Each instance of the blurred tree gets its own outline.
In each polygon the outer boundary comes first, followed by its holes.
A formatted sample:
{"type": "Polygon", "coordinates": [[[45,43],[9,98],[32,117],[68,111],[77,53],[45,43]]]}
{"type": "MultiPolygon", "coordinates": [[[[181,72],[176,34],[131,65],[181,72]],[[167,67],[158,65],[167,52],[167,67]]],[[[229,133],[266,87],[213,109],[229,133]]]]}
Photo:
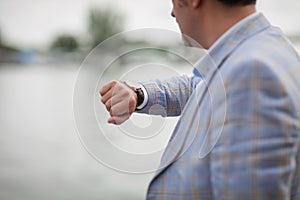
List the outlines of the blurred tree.
{"type": "Polygon", "coordinates": [[[0,27],[0,48],[2,45],[2,41],[3,43],[2,38],[2,29],[0,27]]]}
{"type": "Polygon", "coordinates": [[[122,29],[123,31],[124,25],[124,17],[112,9],[110,8],[100,9],[102,8],[91,8],[89,12],[88,25],[88,29],[91,41],[91,42],[92,47],[94,47],[109,37],[117,33],[121,32],[122,29]]]}
{"type": "Polygon", "coordinates": [[[77,39],[73,36],[69,34],[64,34],[57,36],[54,40],[51,46],[51,49],[58,50],[66,51],[68,52],[77,50],[79,46],[77,39]]]}

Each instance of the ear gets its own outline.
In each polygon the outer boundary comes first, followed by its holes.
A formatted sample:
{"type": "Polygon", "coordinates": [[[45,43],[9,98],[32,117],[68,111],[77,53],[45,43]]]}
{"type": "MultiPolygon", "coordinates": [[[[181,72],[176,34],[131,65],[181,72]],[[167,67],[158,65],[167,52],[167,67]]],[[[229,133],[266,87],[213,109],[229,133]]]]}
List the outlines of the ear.
{"type": "Polygon", "coordinates": [[[195,8],[199,8],[200,4],[201,4],[201,0],[192,0],[192,7],[195,8]]]}

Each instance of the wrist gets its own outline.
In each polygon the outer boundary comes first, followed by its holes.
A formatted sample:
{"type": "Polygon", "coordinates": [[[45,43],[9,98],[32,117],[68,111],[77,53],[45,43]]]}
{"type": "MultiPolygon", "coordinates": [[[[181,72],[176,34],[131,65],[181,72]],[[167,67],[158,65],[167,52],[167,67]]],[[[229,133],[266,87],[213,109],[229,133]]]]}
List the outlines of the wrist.
{"type": "Polygon", "coordinates": [[[148,101],[148,96],[147,92],[144,87],[140,84],[136,82],[128,81],[122,81],[123,85],[124,84],[132,90],[133,92],[134,99],[136,104],[135,108],[136,112],[138,110],[142,110],[146,105],[148,101]]]}

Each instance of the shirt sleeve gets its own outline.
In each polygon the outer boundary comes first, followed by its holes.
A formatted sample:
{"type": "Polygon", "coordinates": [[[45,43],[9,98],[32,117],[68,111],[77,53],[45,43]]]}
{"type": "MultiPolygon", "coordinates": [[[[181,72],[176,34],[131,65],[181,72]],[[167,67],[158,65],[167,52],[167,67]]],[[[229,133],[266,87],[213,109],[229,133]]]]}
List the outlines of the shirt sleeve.
{"type": "Polygon", "coordinates": [[[160,115],[164,117],[169,116],[178,116],[180,115],[190,96],[198,84],[201,80],[201,78],[197,76],[193,76],[189,77],[186,74],[181,76],[173,77],[164,81],[158,80],[146,82],[141,83],[142,87],[141,87],[145,95],[143,103],[138,108],[137,113],[143,113],[156,115],[160,115]]]}

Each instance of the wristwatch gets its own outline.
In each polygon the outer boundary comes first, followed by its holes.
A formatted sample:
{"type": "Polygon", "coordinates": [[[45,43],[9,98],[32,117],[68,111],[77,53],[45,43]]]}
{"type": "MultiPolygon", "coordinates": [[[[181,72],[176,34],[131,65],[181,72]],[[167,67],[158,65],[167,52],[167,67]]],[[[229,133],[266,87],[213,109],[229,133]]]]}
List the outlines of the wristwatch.
{"type": "Polygon", "coordinates": [[[125,80],[127,81],[121,81],[125,84],[135,92],[137,96],[137,104],[135,110],[140,110],[143,108],[137,108],[144,102],[145,96],[143,95],[145,95],[142,89],[140,84],[136,82],[132,81],[125,80]]]}
{"type": "Polygon", "coordinates": [[[135,88],[135,90],[134,90],[137,96],[137,101],[136,110],[141,110],[137,108],[143,103],[144,99],[144,94],[142,88],[135,88]]]}

